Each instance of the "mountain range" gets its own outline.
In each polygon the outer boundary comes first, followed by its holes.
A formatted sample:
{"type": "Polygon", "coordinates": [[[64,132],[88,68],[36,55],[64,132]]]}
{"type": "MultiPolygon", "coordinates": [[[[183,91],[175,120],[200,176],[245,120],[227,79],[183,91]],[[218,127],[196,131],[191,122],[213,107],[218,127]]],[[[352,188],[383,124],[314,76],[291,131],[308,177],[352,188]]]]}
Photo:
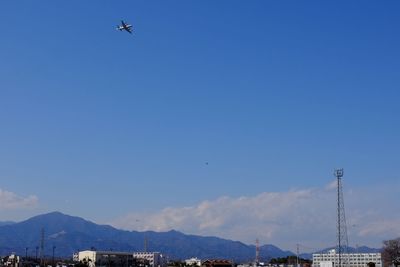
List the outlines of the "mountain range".
{"type": "Polygon", "coordinates": [[[16,222],[10,221],[0,221],[0,226],[13,224],[16,222]]]}
{"type": "MultiPolygon", "coordinates": [[[[224,258],[231,259],[237,262],[249,262],[255,259],[255,246],[216,237],[206,237],[186,234],[173,230],[166,232],[158,232],[148,231],[144,232],[120,230],[108,225],[99,225],[81,218],[63,214],[59,212],[54,212],[46,214],[39,215],[18,223],[12,222],[6,222],[0,223],[0,255],[7,255],[13,252],[24,256],[26,252],[29,256],[35,257],[40,247],[42,232],[44,237],[44,254],[50,256],[54,247],[55,257],[71,258],[74,252],[89,249],[123,251],[143,251],[145,239],[148,251],[158,251],[167,255],[171,259],[184,259],[192,257],[197,257],[202,259],[213,258],[224,258]]],[[[260,246],[260,260],[266,260],[271,258],[284,257],[295,254],[291,252],[282,250],[271,244],[260,246]]],[[[363,250],[376,250],[365,247],[363,250]]],[[[309,254],[300,255],[309,258],[309,254]]]]}

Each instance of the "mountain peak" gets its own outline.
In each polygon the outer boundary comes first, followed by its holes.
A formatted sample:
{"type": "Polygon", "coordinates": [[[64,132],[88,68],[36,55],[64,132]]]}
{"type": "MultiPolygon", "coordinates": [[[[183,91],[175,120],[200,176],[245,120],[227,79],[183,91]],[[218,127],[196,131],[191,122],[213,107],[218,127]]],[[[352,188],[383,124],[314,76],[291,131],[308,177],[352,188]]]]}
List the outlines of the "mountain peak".
{"type": "Polygon", "coordinates": [[[80,217],[68,215],[58,211],[54,211],[47,213],[43,214],[32,217],[20,223],[28,223],[33,222],[37,223],[38,222],[59,223],[84,223],[82,222],[89,223],[93,223],[80,217]]]}
{"type": "Polygon", "coordinates": [[[59,211],[54,211],[50,212],[38,215],[31,218],[32,220],[32,218],[43,217],[55,217],[70,216],[68,215],[67,215],[59,211]]]}

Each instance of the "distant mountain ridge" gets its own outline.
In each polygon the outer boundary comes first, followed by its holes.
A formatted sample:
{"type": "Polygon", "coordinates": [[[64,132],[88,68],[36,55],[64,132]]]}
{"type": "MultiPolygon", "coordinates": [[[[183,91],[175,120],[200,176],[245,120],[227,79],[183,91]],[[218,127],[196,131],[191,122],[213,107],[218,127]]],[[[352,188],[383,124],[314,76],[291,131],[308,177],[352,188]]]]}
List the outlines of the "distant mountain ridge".
{"type": "MultiPolygon", "coordinates": [[[[36,248],[40,243],[41,229],[44,229],[45,237],[45,255],[51,255],[53,246],[57,247],[54,254],[58,257],[71,257],[74,252],[89,249],[123,251],[142,251],[145,237],[148,241],[148,250],[161,252],[167,255],[172,259],[184,259],[192,257],[197,257],[202,259],[211,258],[224,258],[231,259],[237,262],[249,262],[255,259],[255,246],[216,237],[205,237],[193,235],[187,235],[174,230],[166,232],[155,232],[151,231],[143,232],[120,230],[108,225],[99,225],[78,217],[63,214],[59,212],[54,212],[46,214],[39,215],[22,222],[0,225],[0,255],[5,255],[15,252],[24,256],[28,247],[28,254],[34,256],[36,248]]],[[[260,249],[260,259],[265,260],[271,258],[284,257],[295,254],[289,251],[284,251],[274,245],[262,245],[260,249]]]]}
{"type": "Polygon", "coordinates": [[[0,221],[0,226],[13,224],[16,222],[10,221],[0,221]]]}

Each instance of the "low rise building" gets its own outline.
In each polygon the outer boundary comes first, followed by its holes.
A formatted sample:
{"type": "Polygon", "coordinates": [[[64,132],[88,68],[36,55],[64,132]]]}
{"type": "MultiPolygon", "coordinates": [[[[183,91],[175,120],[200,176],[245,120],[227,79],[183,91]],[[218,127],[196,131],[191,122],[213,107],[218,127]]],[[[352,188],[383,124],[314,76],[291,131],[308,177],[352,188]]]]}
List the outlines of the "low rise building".
{"type": "Polygon", "coordinates": [[[78,261],[86,263],[91,267],[99,267],[120,266],[133,267],[137,266],[134,258],[131,252],[127,252],[105,251],[97,251],[87,250],[78,252],[78,261]]]}
{"type": "Polygon", "coordinates": [[[12,267],[17,267],[21,266],[21,262],[20,257],[15,254],[12,254],[7,257],[6,256],[6,260],[3,264],[5,265],[3,266],[12,267]]]}
{"type": "MultiPolygon", "coordinates": [[[[345,265],[349,267],[367,267],[370,263],[374,263],[376,267],[382,267],[382,262],[381,253],[341,253],[341,259],[342,265],[345,265]]],[[[321,253],[313,254],[313,262],[312,267],[333,267],[339,265],[339,255],[334,248],[327,253],[321,253]]]]}
{"type": "Polygon", "coordinates": [[[140,259],[148,261],[150,267],[166,267],[167,265],[167,260],[165,256],[159,252],[135,252],[134,251],[133,256],[136,259],[140,259]]]}
{"type": "Polygon", "coordinates": [[[193,266],[201,266],[201,260],[197,258],[189,258],[191,259],[186,259],[185,262],[186,265],[193,266]]]}
{"type": "Polygon", "coordinates": [[[233,266],[233,262],[229,260],[223,259],[209,259],[204,261],[203,261],[201,266],[204,267],[231,267],[233,266]]]}

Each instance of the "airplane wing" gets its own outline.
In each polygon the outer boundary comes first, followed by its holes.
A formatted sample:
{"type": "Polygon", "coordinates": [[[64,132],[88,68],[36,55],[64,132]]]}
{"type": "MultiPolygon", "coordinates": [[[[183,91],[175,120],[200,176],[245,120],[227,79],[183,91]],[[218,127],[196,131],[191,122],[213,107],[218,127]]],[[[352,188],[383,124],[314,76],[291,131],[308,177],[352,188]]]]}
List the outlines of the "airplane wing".
{"type": "Polygon", "coordinates": [[[122,20],[121,19],[121,23],[124,28],[126,27],[126,25],[124,21],[122,20]]]}
{"type": "Polygon", "coordinates": [[[127,32],[128,31],[131,35],[132,33],[131,27],[127,27],[125,28],[127,32]]]}

